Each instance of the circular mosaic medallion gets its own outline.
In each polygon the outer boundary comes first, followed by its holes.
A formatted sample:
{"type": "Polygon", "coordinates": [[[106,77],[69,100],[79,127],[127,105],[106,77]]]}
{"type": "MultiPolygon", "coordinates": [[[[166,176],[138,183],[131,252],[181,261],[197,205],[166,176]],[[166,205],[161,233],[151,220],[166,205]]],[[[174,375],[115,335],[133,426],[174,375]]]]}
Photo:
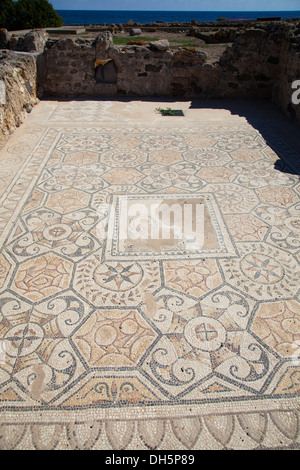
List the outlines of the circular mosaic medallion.
{"type": "Polygon", "coordinates": [[[141,136],[140,141],[141,139],[140,149],[145,150],[154,151],[152,150],[167,149],[178,150],[182,149],[186,149],[188,146],[185,141],[185,137],[183,135],[170,133],[167,135],[161,135],[161,136],[149,134],[145,134],[141,136]]]}
{"type": "Polygon", "coordinates": [[[26,356],[34,352],[38,348],[42,341],[44,336],[44,333],[42,329],[38,324],[34,323],[26,323],[17,325],[10,329],[6,334],[4,338],[5,344],[5,350],[8,355],[13,357],[17,357],[26,356]]]}
{"type": "Polygon", "coordinates": [[[119,168],[135,166],[140,164],[146,162],[147,158],[147,154],[146,153],[136,149],[125,150],[123,149],[116,149],[118,150],[113,150],[102,153],[101,158],[102,162],[112,167],[121,167],[119,168]]]}
{"type": "Polygon", "coordinates": [[[104,263],[99,266],[95,269],[93,278],[97,285],[109,290],[116,291],[126,291],[135,287],[139,284],[143,276],[143,272],[141,267],[136,263],[124,263],[117,262],[113,263],[104,263]]]}
{"type": "Polygon", "coordinates": [[[46,227],[43,231],[43,235],[46,240],[55,241],[59,241],[68,238],[71,234],[72,233],[72,229],[69,225],[63,224],[56,224],[46,227]]]}
{"type": "Polygon", "coordinates": [[[284,274],[284,270],[278,261],[270,257],[263,254],[257,253],[252,253],[245,256],[241,261],[241,269],[244,274],[248,278],[253,281],[258,282],[265,284],[272,284],[282,280],[284,274]]]}
{"type": "Polygon", "coordinates": [[[264,142],[258,134],[253,132],[239,131],[234,132],[214,133],[207,136],[209,139],[213,139],[217,140],[216,147],[226,151],[234,150],[242,148],[249,149],[260,149],[265,146],[264,142]]]}
{"type": "Polygon", "coordinates": [[[184,159],[190,161],[198,163],[206,167],[208,166],[223,165],[231,161],[231,156],[225,151],[213,148],[205,148],[201,147],[203,148],[198,148],[189,150],[184,153],[184,159]]]}
{"type": "Polygon", "coordinates": [[[239,288],[259,300],[266,299],[276,299],[281,297],[292,296],[296,293],[299,285],[299,271],[297,262],[293,256],[285,251],[267,244],[253,242],[255,243],[241,243],[238,247],[240,258],[233,258],[229,260],[224,260],[223,264],[225,277],[229,284],[239,288]]]}
{"type": "Polygon", "coordinates": [[[214,351],[220,348],[224,343],[226,339],[226,331],[222,324],[218,321],[212,318],[206,317],[201,317],[190,320],[186,325],[184,334],[186,339],[190,345],[196,348],[207,352],[214,351]]]}
{"type": "Polygon", "coordinates": [[[111,261],[103,262],[99,255],[94,254],[78,263],[75,273],[74,280],[74,289],[84,296],[93,304],[98,307],[119,305],[127,306],[138,305],[141,301],[146,289],[151,292],[156,289],[160,284],[160,270],[158,262],[142,262],[138,263],[133,261],[111,261]]]}

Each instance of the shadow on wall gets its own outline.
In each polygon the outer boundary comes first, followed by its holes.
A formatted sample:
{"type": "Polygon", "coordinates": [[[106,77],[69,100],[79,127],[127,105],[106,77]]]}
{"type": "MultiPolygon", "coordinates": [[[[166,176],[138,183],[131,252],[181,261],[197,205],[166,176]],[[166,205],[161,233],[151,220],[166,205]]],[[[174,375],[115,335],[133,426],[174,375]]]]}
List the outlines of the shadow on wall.
{"type": "Polygon", "coordinates": [[[113,84],[117,83],[117,68],[114,61],[111,59],[107,59],[105,60],[97,60],[95,66],[95,79],[96,83],[102,83],[113,84]]]}

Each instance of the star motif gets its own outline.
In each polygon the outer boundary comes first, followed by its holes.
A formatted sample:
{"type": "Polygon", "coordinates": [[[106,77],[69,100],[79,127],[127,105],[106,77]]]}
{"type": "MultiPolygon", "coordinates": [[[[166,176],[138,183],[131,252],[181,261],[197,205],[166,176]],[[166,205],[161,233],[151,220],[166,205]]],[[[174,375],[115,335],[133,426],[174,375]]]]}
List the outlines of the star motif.
{"type": "Polygon", "coordinates": [[[253,261],[249,260],[245,262],[250,266],[244,270],[249,271],[250,271],[255,273],[253,277],[254,280],[258,280],[260,277],[264,278],[267,282],[271,282],[275,278],[279,278],[280,276],[274,271],[278,270],[278,265],[275,264],[271,264],[271,260],[267,258],[262,260],[258,257],[253,256],[253,261]]]}
{"type": "Polygon", "coordinates": [[[103,280],[105,284],[112,282],[114,282],[116,285],[118,289],[122,286],[122,284],[127,282],[128,283],[133,284],[131,277],[139,274],[139,272],[135,271],[131,271],[129,270],[133,267],[133,263],[129,266],[123,267],[121,263],[117,263],[116,267],[106,265],[107,269],[109,270],[105,272],[104,271],[103,276],[107,276],[107,278],[103,277],[103,280]]]}

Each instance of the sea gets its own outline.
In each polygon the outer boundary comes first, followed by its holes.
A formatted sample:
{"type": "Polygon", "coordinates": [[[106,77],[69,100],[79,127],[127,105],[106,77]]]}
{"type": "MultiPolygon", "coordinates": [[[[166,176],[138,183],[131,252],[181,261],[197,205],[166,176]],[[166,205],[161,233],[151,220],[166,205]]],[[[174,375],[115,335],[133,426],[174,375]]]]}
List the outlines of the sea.
{"type": "Polygon", "coordinates": [[[129,10],[125,11],[117,10],[57,10],[58,14],[63,18],[65,25],[95,25],[118,24],[124,24],[130,21],[143,24],[157,22],[175,23],[178,22],[189,22],[192,20],[199,22],[213,22],[220,18],[225,18],[229,20],[255,20],[259,18],[269,17],[294,18],[300,18],[300,11],[253,11],[249,12],[245,11],[183,11],[139,11],[129,10]]]}

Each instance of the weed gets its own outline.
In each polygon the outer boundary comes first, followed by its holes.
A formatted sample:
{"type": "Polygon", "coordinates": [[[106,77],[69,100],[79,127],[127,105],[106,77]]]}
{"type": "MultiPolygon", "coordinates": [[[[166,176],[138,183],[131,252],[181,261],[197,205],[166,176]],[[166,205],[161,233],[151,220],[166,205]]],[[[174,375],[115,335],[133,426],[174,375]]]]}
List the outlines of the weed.
{"type": "Polygon", "coordinates": [[[174,115],[174,110],[173,110],[169,107],[164,109],[162,108],[156,108],[156,111],[161,113],[163,115],[174,115]]]}
{"type": "Polygon", "coordinates": [[[145,41],[141,40],[131,40],[129,41],[125,44],[130,45],[136,45],[141,46],[146,44],[145,41]]]}

